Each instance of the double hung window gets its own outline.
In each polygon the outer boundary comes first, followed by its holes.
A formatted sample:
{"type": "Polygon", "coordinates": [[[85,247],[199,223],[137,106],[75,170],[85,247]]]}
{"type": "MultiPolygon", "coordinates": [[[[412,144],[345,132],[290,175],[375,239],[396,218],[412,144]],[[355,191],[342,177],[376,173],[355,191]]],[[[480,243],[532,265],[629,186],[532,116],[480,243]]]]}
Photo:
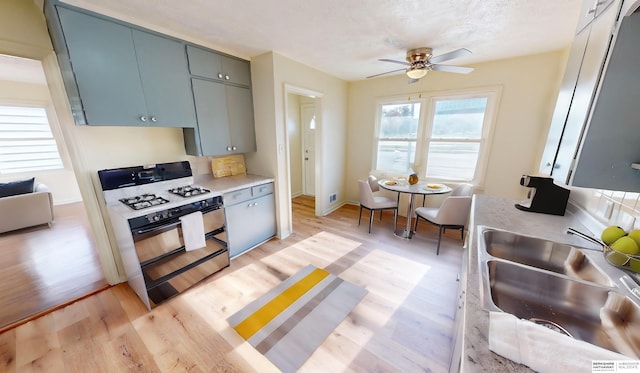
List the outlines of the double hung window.
{"type": "Polygon", "coordinates": [[[409,172],[416,172],[421,176],[433,180],[463,182],[470,182],[479,185],[483,182],[491,136],[500,89],[494,88],[481,91],[463,92],[456,94],[431,94],[419,100],[399,102],[391,100],[378,104],[376,139],[375,169],[380,172],[392,174],[405,174],[409,172]]]}

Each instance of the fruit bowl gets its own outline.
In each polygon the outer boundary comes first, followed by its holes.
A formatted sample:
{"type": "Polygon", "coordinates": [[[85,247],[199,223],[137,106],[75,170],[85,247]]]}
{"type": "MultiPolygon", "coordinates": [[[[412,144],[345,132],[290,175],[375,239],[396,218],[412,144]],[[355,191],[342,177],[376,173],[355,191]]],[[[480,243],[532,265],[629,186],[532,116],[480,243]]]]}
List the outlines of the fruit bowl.
{"type": "Polygon", "coordinates": [[[638,273],[640,273],[640,256],[635,255],[631,255],[620,252],[613,249],[608,245],[603,245],[603,251],[605,258],[611,265],[638,273]]]}

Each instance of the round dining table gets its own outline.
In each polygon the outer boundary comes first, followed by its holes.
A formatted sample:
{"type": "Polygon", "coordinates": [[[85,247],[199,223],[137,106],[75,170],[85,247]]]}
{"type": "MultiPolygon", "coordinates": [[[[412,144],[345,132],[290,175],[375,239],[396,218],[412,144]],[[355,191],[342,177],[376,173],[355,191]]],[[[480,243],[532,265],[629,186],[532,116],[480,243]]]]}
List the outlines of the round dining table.
{"type": "Polygon", "coordinates": [[[405,229],[398,229],[393,233],[398,237],[406,239],[412,239],[413,231],[411,227],[414,210],[414,199],[415,195],[433,195],[450,193],[453,189],[443,184],[435,183],[430,183],[419,181],[418,183],[411,185],[405,180],[383,180],[378,181],[379,186],[383,189],[400,193],[409,194],[409,204],[407,212],[407,221],[405,229]]]}

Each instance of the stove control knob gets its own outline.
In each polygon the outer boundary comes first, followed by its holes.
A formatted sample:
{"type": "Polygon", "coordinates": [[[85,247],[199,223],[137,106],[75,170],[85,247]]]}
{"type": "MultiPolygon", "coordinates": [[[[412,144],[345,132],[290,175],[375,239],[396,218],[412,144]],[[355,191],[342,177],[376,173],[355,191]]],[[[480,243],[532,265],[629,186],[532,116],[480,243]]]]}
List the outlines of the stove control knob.
{"type": "Polygon", "coordinates": [[[160,220],[160,216],[158,215],[154,215],[153,218],[154,221],[158,221],[160,220]]]}

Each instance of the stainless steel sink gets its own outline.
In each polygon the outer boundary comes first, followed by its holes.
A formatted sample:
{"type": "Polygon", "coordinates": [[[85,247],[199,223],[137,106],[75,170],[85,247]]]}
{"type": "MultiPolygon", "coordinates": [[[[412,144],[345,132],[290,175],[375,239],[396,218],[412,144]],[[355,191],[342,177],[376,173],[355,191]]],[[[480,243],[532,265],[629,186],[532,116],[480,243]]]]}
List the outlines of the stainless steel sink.
{"type": "Polygon", "coordinates": [[[609,295],[609,289],[572,280],[540,271],[528,269],[505,261],[490,260],[486,263],[488,271],[490,290],[490,302],[487,308],[494,308],[514,315],[522,319],[532,320],[562,332],[566,332],[574,338],[592,343],[608,349],[615,350],[614,346],[610,344],[608,336],[603,330],[600,318],[600,310],[605,304],[609,295]]]}
{"type": "Polygon", "coordinates": [[[491,256],[561,274],[574,278],[592,282],[607,286],[613,286],[611,279],[599,268],[595,265],[576,247],[538,238],[521,235],[511,232],[493,229],[482,229],[480,243],[482,252],[491,256]]]}
{"type": "Polygon", "coordinates": [[[481,280],[481,299],[484,308],[489,311],[499,311],[512,314],[519,318],[533,321],[574,338],[630,356],[640,356],[640,341],[629,331],[640,330],[640,307],[628,297],[620,293],[614,282],[575,247],[486,227],[479,227],[478,233],[479,257],[481,280]],[[591,274],[585,277],[584,273],[591,274]]]}

